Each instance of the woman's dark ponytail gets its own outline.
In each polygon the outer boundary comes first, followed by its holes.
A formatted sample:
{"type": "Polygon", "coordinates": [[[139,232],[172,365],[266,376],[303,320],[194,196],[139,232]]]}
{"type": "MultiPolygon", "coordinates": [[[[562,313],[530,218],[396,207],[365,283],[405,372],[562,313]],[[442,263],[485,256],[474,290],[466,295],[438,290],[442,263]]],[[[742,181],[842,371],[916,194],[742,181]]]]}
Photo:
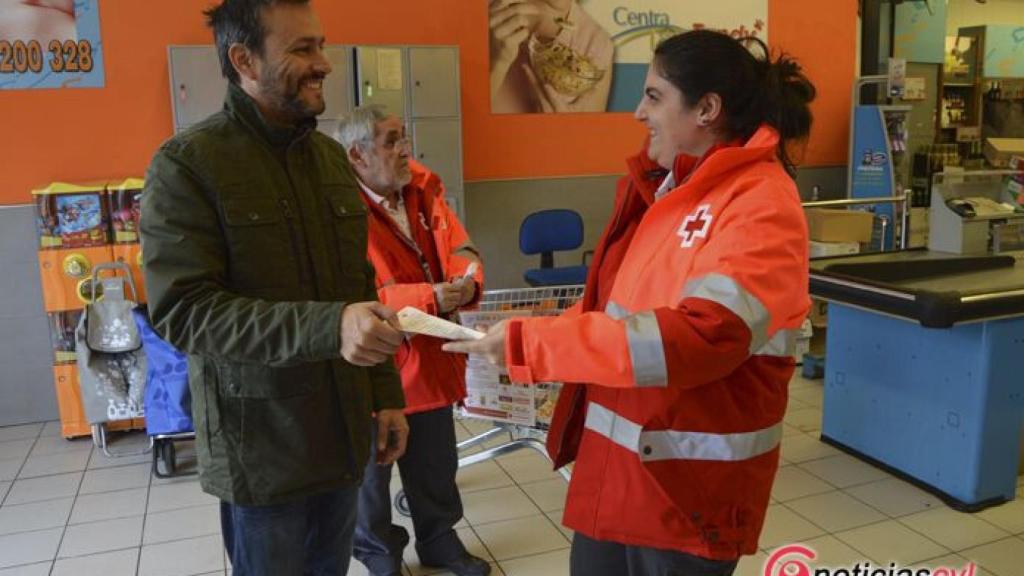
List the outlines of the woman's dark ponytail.
{"type": "Polygon", "coordinates": [[[660,74],[682,91],[686,104],[692,106],[708,93],[717,93],[722,100],[724,118],[721,127],[727,139],[749,139],[763,123],[770,125],[780,134],[778,157],[790,175],[795,175],[795,165],[788,151],[788,143],[805,139],[809,134],[813,120],[809,104],[815,98],[816,90],[796,61],[784,54],[773,60],[766,43],[755,37],[737,40],[723,33],[707,30],[693,30],[665,39],[655,50],[654,63],[660,74]],[[757,46],[762,54],[756,56],[749,48],[757,46]]]}

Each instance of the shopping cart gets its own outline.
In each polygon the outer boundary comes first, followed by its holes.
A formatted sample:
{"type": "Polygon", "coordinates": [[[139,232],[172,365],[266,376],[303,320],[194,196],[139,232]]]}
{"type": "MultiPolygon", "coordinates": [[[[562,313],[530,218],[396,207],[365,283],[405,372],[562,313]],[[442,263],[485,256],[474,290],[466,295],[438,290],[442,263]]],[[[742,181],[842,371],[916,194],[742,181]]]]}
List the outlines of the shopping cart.
{"type": "MultiPolygon", "coordinates": [[[[467,363],[466,376],[467,396],[459,411],[459,417],[492,421],[493,427],[456,445],[458,452],[464,455],[459,458],[459,469],[486,461],[526,448],[536,450],[547,458],[545,445],[546,435],[561,385],[560,383],[542,383],[526,386],[512,384],[504,371],[491,365],[483,358],[470,356],[467,363]],[[507,438],[506,442],[472,453],[467,452],[501,438],[507,438]]],[[[583,295],[584,286],[579,285],[528,288],[484,291],[478,310],[460,312],[460,322],[467,326],[489,325],[508,318],[528,316],[549,316],[558,315],[578,301],[583,295]]],[[[410,513],[403,490],[394,496],[394,504],[399,513],[408,517],[410,513]]],[[[570,471],[565,467],[558,470],[567,482],[570,478],[570,471]]]]}

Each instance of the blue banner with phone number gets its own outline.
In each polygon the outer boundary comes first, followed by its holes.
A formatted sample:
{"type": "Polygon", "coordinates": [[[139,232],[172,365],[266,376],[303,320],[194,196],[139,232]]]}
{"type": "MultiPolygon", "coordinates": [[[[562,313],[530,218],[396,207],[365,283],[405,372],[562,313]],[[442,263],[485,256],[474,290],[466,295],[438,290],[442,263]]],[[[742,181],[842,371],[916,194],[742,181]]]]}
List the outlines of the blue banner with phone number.
{"type": "Polygon", "coordinates": [[[98,0],[36,0],[34,1],[14,2],[0,13],[0,90],[44,89],[49,88],[101,88],[105,84],[98,0]]]}

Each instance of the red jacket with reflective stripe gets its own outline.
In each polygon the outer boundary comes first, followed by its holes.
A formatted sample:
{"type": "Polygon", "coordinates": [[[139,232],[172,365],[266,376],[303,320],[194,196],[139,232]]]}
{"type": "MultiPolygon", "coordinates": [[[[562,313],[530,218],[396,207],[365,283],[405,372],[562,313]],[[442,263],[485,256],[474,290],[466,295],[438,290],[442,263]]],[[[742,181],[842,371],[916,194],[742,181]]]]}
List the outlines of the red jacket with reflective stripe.
{"type": "MultiPolygon", "coordinates": [[[[444,199],[444,188],[439,177],[421,164],[411,161],[412,181],[401,190],[414,242],[407,238],[383,208],[363,194],[363,198],[369,209],[369,229],[368,256],[376,271],[377,286],[380,301],[395,311],[411,305],[430,314],[438,315],[432,284],[457,279],[466,273],[471,262],[480,260],[464,228],[444,199]]],[[[396,362],[401,374],[406,402],[405,414],[411,414],[451,405],[465,398],[465,356],[442,352],[443,340],[418,334],[402,343],[396,355],[396,362]]],[[[473,277],[477,284],[475,304],[483,289],[483,265],[478,265],[473,277]]]]}
{"type": "MultiPolygon", "coordinates": [[[[792,343],[809,308],[807,228],[794,183],[775,158],[777,132],[764,126],[741,147],[724,148],[707,157],[681,185],[655,203],[652,196],[660,181],[644,158],[633,159],[618,192],[615,213],[598,246],[583,302],[559,318],[512,319],[507,332],[506,356],[511,380],[524,383],[543,381],[584,382],[564,387],[549,435],[549,450],[558,465],[576,459],[564,515],[566,526],[594,538],[634,545],[677,550],[708,558],[729,559],[755,552],[777,466],[788,382],[793,370],[792,343]]],[[[695,160],[680,157],[674,173],[687,175],[695,160]]]]}

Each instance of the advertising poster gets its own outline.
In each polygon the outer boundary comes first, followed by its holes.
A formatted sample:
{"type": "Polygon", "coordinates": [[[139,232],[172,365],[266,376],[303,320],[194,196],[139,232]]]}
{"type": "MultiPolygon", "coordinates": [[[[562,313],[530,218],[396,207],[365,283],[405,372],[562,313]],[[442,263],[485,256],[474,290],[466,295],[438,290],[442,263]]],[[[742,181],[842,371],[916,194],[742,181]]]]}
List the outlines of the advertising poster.
{"type": "Polygon", "coordinates": [[[104,79],[98,0],[0,0],[0,90],[14,90],[52,88],[95,88],[104,86],[104,79]]]}
{"type": "Polygon", "coordinates": [[[644,79],[655,48],[662,39],[683,31],[702,28],[720,30],[738,38],[755,36],[767,41],[768,0],[721,0],[714,2],[680,2],[676,0],[489,0],[491,113],[630,112],[640,101],[644,79]]]}

